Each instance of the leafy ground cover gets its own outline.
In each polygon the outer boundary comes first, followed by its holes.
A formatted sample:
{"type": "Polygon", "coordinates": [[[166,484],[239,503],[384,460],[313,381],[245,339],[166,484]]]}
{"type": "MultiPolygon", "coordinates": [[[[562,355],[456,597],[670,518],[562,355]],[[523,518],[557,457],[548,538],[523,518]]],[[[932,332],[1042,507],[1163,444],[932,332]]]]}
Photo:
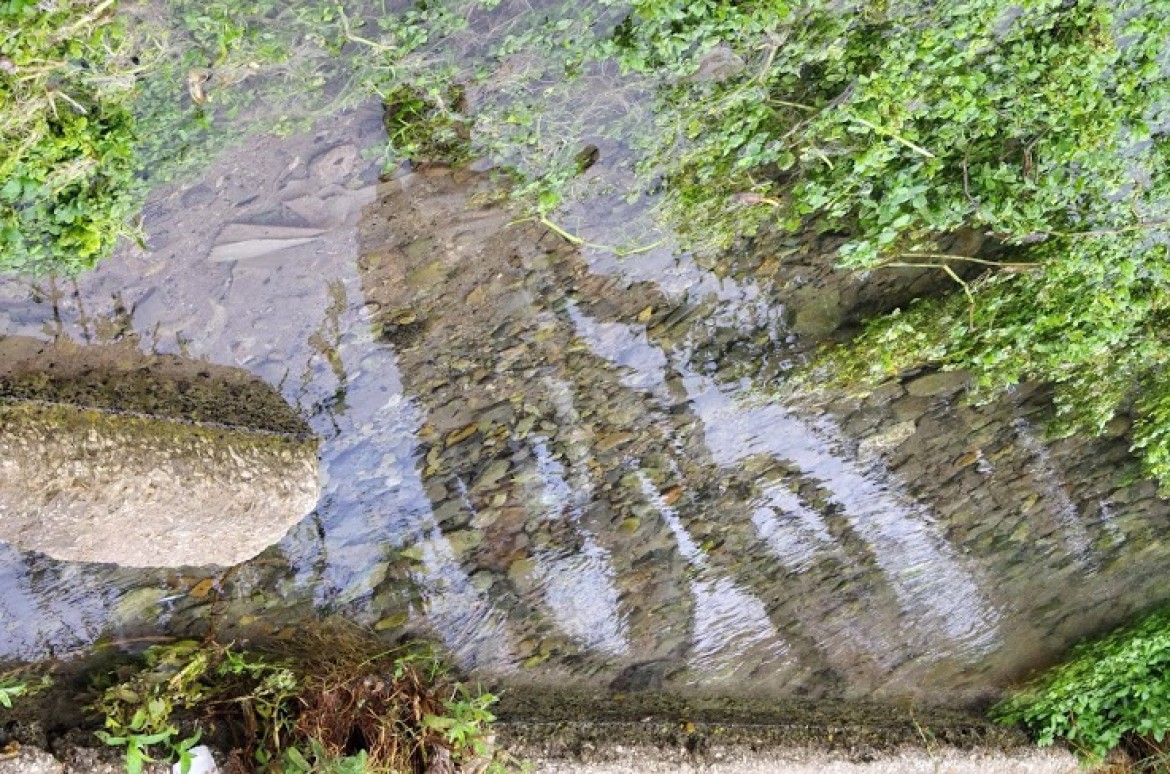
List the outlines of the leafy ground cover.
{"type": "Polygon", "coordinates": [[[136,218],[150,188],[197,172],[227,145],[258,131],[284,133],[307,127],[316,118],[369,98],[398,66],[397,62],[425,39],[416,22],[424,17],[433,30],[456,23],[444,16],[359,2],[252,0],[240,3],[175,0],[6,0],[0,3],[0,271],[25,274],[78,273],[110,254],[120,237],[137,238],[136,218]],[[378,44],[350,31],[350,14],[355,28],[366,23],[378,31],[378,44]],[[368,56],[372,45],[382,56],[368,56]]]}
{"type": "Polygon", "coordinates": [[[7,709],[12,709],[15,702],[40,693],[51,687],[55,683],[49,669],[38,667],[18,667],[0,673],[0,707],[7,709]]]}
{"type": "Polygon", "coordinates": [[[1170,731],[1170,611],[1160,610],[1099,640],[1086,642],[1075,649],[1067,661],[1042,675],[1039,679],[996,705],[990,713],[1001,722],[1026,726],[1043,747],[1064,740],[1088,762],[1098,763],[1115,748],[1122,747],[1139,759],[1146,770],[1164,771],[1170,764],[1170,753],[1164,744],[1170,731]]]}
{"type": "Polygon", "coordinates": [[[504,771],[515,766],[491,742],[493,696],[459,684],[426,646],[392,648],[347,628],[310,630],[297,645],[274,650],[250,650],[208,641],[182,641],[153,646],[137,658],[96,679],[98,698],[92,707],[104,726],[97,735],[105,743],[125,750],[128,772],[135,774],[148,761],[158,759],[189,763],[193,746],[205,741],[232,753],[232,771],[296,772],[396,772],[438,770],[504,771]]]}
{"type": "Polygon", "coordinates": [[[55,268],[76,271],[90,266],[106,254],[118,236],[130,233],[130,222],[140,205],[133,192],[135,131],[131,109],[135,72],[131,49],[108,1],[72,0],[48,4],[24,0],[5,0],[0,10],[0,270],[32,272],[55,268]]]}
{"type": "Polygon", "coordinates": [[[846,237],[837,260],[844,269],[871,271],[893,266],[926,266],[952,275],[956,291],[873,321],[861,337],[824,353],[811,372],[838,383],[873,383],[921,365],[972,372],[976,398],[989,398],[1024,380],[1053,383],[1060,431],[1098,433],[1119,411],[1134,415],[1134,443],[1151,476],[1170,483],[1170,353],[1164,333],[1168,301],[1167,224],[1167,66],[1161,43],[1170,31],[1167,4],[1087,0],[843,3],[729,3],[650,0],[638,4],[615,40],[617,54],[628,68],[675,68],[688,77],[660,90],[661,113],[676,130],[647,157],[651,166],[667,170],[666,212],[695,245],[719,248],[759,225],[830,230],[846,237]],[[954,233],[975,233],[989,249],[973,254],[951,254],[946,248],[954,233]],[[697,78],[711,61],[724,61],[725,77],[697,78]]]}

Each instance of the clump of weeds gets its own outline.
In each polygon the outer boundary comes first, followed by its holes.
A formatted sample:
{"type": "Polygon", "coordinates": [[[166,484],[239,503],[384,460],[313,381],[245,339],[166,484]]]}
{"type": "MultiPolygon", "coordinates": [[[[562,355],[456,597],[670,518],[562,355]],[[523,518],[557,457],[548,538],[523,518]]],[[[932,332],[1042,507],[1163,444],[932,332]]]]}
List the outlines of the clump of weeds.
{"type": "Polygon", "coordinates": [[[229,752],[229,771],[304,774],[311,772],[502,772],[519,767],[493,744],[491,707],[497,697],[459,683],[429,646],[413,644],[389,648],[375,637],[349,627],[324,626],[302,634],[295,645],[282,644],[279,648],[251,650],[217,642],[188,640],[152,646],[134,661],[105,676],[94,706],[105,726],[97,735],[107,744],[125,748],[128,772],[140,772],[145,762],[159,758],[176,760],[185,768],[191,760],[191,749],[202,740],[229,752]]]}
{"type": "Polygon", "coordinates": [[[37,666],[21,666],[5,671],[0,671],[0,708],[7,710],[14,709],[16,702],[40,693],[52,686],[54,682],[50,669],[37,666]]]}

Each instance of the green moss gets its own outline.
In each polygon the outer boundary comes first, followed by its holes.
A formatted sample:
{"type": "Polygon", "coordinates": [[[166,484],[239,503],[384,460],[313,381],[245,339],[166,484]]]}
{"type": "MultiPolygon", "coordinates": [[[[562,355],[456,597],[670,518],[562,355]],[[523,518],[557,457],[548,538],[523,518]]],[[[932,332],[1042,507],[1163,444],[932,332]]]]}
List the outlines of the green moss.
{"type": "Polygon", "coordinates": [[[234,460],[242,456],[258,455],[262,459],[270,460],[279,468],[284,466],[278,461],[316,456],[317,439],[277,433],[194,423],[180,420],[120,413],[65,405],[30,402],[5,402],[0,399],[0,427],[19,428],[22,432],[41,437],[86,437],[97,429],[107,438],[116,439],[127,449],[144,450],[156,447],[176,456],[186,454],[202,458],[210,454],[227,456],[234,460]]]}
{"type": "Polygon", "coordinates": [[[311,431],[303,419],[266,383],[254,378],[242,379],[236,372],[231,379],[215,379],[208,373],[176,376],[165,371],[137,369],[133,371],[88,371],[68,376],[39,372],[23,373],[0,378],[0,400],[56,404],[169,419],[184,422],[208,424],[302,437],[311,436],[311,431]]]}
{"type": "Polygon", "coordinates": [[[46,403],[199,423],[300,437],[311,436],[310,428],[296,410],[271,385],[243,369],[175,355],[142,353],[130,340],[120,344],[80,347],[67,342],[49,344],[31,337],[11,336],[0,339],[0,401],[46,403]]]}

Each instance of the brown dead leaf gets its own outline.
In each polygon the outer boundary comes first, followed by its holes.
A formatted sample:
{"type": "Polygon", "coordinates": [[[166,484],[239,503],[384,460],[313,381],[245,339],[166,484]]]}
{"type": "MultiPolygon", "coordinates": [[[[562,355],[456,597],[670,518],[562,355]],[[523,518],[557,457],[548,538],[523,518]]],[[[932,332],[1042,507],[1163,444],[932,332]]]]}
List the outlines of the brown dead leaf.
{"type": "Polygon", "coordinates": [[[195,104],[201,105],[207,103],[207,96],[204,90],[203,85],[210,79],[210,73],[206,70],[197,68],[189,71],[186,78],[189,95],[195,104]]]}

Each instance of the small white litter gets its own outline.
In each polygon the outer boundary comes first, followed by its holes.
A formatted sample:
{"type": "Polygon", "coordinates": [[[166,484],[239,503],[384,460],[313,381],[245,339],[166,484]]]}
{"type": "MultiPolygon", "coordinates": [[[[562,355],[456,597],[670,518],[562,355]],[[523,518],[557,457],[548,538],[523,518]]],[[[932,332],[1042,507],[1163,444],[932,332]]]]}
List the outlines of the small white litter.
{"type": "MultiPolygon", "coordinates": [[[[210,748],[201,744],[191,749],[192,759],[186,774],[219,774],[219,770],[215,761],[212,756],[210,748]]],[[[180,763],[175,763],[172,768],[172,774],[183,774],[180,763]]]]}

